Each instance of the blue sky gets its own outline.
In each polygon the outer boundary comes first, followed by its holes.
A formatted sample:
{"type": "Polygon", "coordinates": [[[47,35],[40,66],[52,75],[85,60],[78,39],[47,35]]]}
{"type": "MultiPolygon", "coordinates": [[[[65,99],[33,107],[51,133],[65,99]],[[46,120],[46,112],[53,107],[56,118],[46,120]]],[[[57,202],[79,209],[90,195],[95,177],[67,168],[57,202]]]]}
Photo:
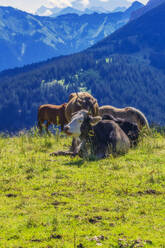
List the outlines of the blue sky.
{"type": "MultiPolygon", "coordinates": [[[[74,2],[80,2],[86,7],[90,0],[0,0],[0,6],[11,6],[25,11],[34,13],[41,5],[43,5],[47,7],[63,7],[70,6],[75,7],[71,5],[74,2]]],[[[132,2],[135,0],[116,0],[117,6],[115,7],[125,5],[126,2],[132,2]],[[119,4],[120,3],[122,4],[119,4]]],[[[114,6],[115,1],[114,0],[97,0],[101,2],[106,2],[108,1],[110,3],[112,1],[114,6]]],[[[139,1],[145,4],[146,4],[148,0],[137,0],[139,1]]]]}

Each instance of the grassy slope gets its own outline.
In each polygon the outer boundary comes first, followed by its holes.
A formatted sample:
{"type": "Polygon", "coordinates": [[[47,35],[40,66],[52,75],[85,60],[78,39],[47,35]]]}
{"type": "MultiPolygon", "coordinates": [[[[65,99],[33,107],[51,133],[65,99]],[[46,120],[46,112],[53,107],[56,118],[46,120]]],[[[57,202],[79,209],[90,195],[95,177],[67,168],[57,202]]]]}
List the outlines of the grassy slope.
{"type": "Polygon", "coordinates": [[[136,149],[132,149],[124,156],[113,158],[112,157],[98,161],[84,161],[78,157],[74,158],[66,157],[50,157],[48,153],[60,149],[66,149],[71,142],[71,140],[64,137],[63,138],[21,134],[19,137],[6,138],[0,137],[0,247],[13,248],[25,247],[60,248],[90,248],[99,246],[116,248],[133,247],[165,247],[164,232],[165,234],[165,198],[165,139],[162,135],[155,134],[144,139],[136,149]]]}

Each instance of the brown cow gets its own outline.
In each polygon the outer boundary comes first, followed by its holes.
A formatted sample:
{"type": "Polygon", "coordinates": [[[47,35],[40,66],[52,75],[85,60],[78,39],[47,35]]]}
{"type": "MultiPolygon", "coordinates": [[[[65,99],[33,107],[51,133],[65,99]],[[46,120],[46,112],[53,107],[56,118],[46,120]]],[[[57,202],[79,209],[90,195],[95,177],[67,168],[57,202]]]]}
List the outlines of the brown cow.
{"type": "Polygon", "coordinates": [[[143,113],[139,110],[135,108],[132,107],[118,108],[108,105],[104,105],[106,106],[101,106],[99,109],[99,115],[103,117],[105,115],[110,115],[116,118],[120,118],[126,121],[128,121],[132,123],[136,123],[137,124],[139,129],[141,130],[144,126],[148,129],[149,129],[149,125],[147,120],[143,113]]]}
{"type": "Polygon", "coordinates": [[[78,111],[82,109],[83,109],[87,110],[91,112],[92,116],[94,116],[98,115],[99,107],[97,101],[92,95],[87,92],[81,92],[77,93],[71,93],[69,97],[69,101],[66,106],[65,113],[66,118],[68,122],[71,120],[73,114],[78,111]]]}
{"type": "Polygon", "coordinates": [[[61,127],[62,132],[64,128],[64,125],[68,123],[65,117],[65,109],[67,104],[65,103],[61,105],[59,105],[45,104],[40,106],[38,109],[38,127],[41,133],[42,131],[42,125],[44,122],[45,121],[47,122],[45,126],[46,128],[47,133],[48,133],[48,129],[49,125],[53,124],[62,126],[61,127]]]}

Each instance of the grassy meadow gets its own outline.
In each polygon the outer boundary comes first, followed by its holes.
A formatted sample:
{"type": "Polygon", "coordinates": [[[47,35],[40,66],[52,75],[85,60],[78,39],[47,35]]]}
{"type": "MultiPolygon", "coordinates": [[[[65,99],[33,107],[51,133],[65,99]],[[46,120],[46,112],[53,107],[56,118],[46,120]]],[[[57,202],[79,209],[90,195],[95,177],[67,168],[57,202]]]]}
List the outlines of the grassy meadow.
{"type": "Polygon", "coordinates": [[[8,137],[2,134],[0,137],[0,248],[76,248],[85,248],[102,247],[107,248],[144,247],[165,248],[165,135],[154,132],[140,141],[138,147],[130,150],[127,155],[116,157],[111,157],[100,160],[84,160],[78,156],[74,157],[65,157],[63,156],[53,157],[49,155],[52,151],[67,150],[71,142],[71,138],[68,138],[63,135],[47,135],[39,136],[34,128],[29,132],[23,132],[16,136],[8,137]]]}

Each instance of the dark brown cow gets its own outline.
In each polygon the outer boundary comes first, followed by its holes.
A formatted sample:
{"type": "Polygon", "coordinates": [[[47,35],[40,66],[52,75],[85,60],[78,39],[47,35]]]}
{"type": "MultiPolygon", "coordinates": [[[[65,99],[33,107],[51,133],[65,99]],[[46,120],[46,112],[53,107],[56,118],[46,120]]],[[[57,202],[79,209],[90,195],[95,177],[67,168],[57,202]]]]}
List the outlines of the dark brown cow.
{"type": "Polygon", "coordinates": [[[124,120],[120,118],[116,118],[111,115],[104,115],[102,118],[102,120],[112,120],[117,123],[124,132],[125,132],[129,139],[131,144],[131,147],[138,145],[137,144],[140,132],[140,131],[137,124],[129,121],[124,120]]]}
{"type": "Polygon", "coordinates": [[[38,109],[38,127],[41,133],[42,131],[42,125],[46,120],[46,125],[45,125],[47,133],[48,133],[48,129],[49,125],[53,124],[56,125],[60,125],[61,127],[62,132],[64,128],[64,125],[67,124],[67,121],[65,117],[65,109],[67,104],[65,103],[61,105],[55,105],[49,104],[41,105],[38,109]]]}
{"type": "Polygon", "coordinates": [[[73,152],[67,152],[61,151],[51,154],[54,155],[74,155],[78,154],[82,157],[88,156],[88,151],[96,158],[100,159],[105,157],[111,154],[122,154],[128,151],[130,147],[130,143],[129,139],[122,129],[120,128],[118,124],[113,121],[109,120],[102,120],[100,116],[91,117],[86,110],[81,110],[75,114],[72,118],[71,122],[70,122],[65,126],[64,130],[67,135],[71,135],[79,137],[80,135],[81,143],[76,146],[73,152]]]}
{"type": "Polygon", "coordinates": [[[81,132],[80,139],[82,140],[82,144],[80,148],[79,154],[84,157],[84,156],[88,155],[88,150],[94,157],[99,159],[102,158],[106,157],[110,154],[122,154],[127,153],[130,147],[130,142],[127,135],[125,133],[119,126],[117,123],[111,120],[99,120],[99,122],[97,117],[93,117],[89,115],[86,115],[82,123],[80,128],[81,132]]]}

